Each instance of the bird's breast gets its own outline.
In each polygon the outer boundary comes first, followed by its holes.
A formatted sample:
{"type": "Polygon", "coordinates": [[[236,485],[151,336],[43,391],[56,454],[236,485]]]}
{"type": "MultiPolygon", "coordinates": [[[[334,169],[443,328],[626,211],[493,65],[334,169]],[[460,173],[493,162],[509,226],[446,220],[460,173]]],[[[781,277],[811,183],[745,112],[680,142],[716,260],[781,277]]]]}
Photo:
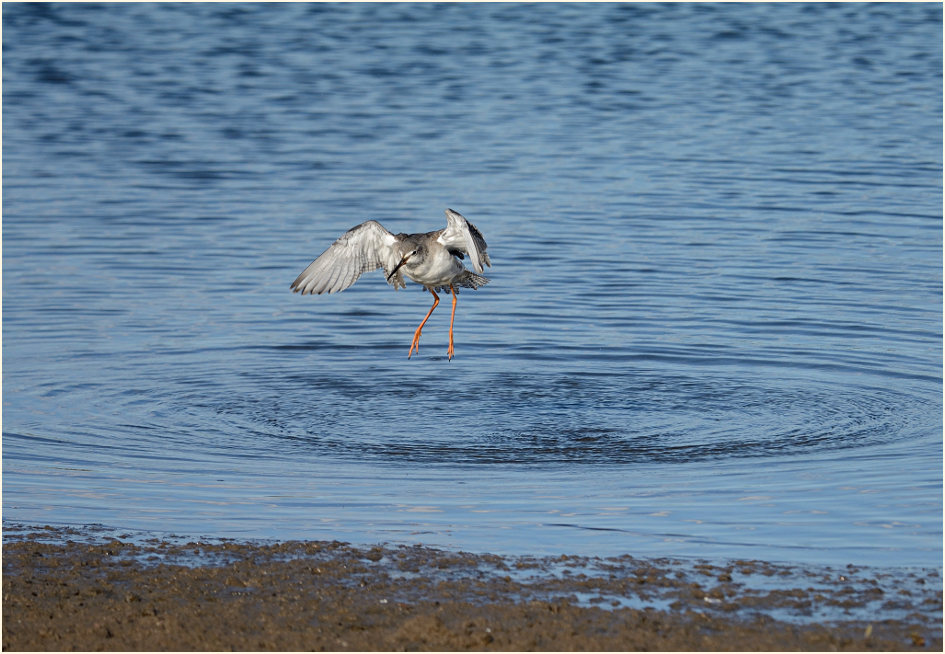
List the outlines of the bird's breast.
{"type": "Polygon", "coordinates": [[[436,248],[431,251],[420,261],[411,266],[409,261],[405,267],[407,276],[413,281],[422,284],[432,286],[449,284],[454,278],[464,270],[462,264],[444,248],[436,248]]]}

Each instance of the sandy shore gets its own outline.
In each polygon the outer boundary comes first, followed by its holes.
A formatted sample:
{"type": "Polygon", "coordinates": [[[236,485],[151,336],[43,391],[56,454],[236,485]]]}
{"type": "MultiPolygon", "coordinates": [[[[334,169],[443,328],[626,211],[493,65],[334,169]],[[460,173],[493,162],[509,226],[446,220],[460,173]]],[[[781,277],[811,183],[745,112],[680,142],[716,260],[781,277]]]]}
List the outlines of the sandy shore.
{"type": "Polygon", "coordinates": [[[737,560],[724,564],[661,559],[562,557],[540,558],[465,554],[414,546],[359,548],[336,542],[249,543],[104,536],[94,530],[6,528],[3,535],[3,650],[837,650],[942,650],[942,578],[936,570],[883,573],[866,569],[805,568],[737,560]]]}

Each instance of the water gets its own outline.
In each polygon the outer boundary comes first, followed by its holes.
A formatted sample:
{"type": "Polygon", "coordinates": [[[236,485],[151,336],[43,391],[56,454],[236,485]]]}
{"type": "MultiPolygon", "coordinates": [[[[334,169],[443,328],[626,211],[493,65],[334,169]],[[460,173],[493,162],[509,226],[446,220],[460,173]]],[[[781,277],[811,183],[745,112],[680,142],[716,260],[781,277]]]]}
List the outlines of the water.
{"type": "Polygon", "coordinates": [[[496,5],[4,4],[3,9],[3,516],[10,523],[92,525],[218,537],[338,539],[359,543],[416,543],[502,553],[751,558],[829,564],[942,566],[942,18],[940,5],[496,5]],[[448,306],[439,308],[424,331],[419,356],[406,360],[410,338],[431,300],[416,285],[394,294],[374,272],[340,295],[300,298],[287,288],[297,274],[343,230],[372,217],[397,233],[445,226],[444,208],[458,209],[484,232],[494,264],[488,287],[461,293],[456,316],[456,357],[446,361],[448,306]]]}

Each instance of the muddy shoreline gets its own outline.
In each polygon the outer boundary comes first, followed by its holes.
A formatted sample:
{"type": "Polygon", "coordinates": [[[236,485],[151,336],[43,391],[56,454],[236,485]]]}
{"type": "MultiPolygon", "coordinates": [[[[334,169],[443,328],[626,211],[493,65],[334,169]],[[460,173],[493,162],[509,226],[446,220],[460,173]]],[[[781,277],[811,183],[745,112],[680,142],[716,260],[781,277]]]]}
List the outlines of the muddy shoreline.
{"type": "Polygon", "coordinates": [[[7,650],[630,650],[942,650],[942,577],[936,569],[889,570],[817,568],[741,560],[722,563],[624,557],[504,557],[407,546],[357,547],[338,542],[283,542],[193,541],[103,534],[91,529],[4,527],[2,649],[7,650]]]}

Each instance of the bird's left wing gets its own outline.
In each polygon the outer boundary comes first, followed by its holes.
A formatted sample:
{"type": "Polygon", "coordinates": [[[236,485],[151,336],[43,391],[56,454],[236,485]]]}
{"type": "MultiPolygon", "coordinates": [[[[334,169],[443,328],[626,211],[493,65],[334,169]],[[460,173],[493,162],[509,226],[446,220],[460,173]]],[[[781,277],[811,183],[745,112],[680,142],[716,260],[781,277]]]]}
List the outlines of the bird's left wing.
{"type": "Polygon", "coordinates": [[[446,208],[447,226],[438,237],[438,241],[451,250],[457,250],[468,254],[472,265],[477,273],[483,273],[483,264],[491,266],[491,262],[486,251],[487,245],[478,229],[463,216],[457,212],[446,208]]]}
{"type": "Polygon", "coordinates": [[[387,270],[392,269],[396,264],[393,245],[396,241],[396,237],[379,223],[373,220],[369,220],[349,230],[339,238],[301,273],[291,286],[292,290],[304,294],[316,294],[341,292],[351,286],[363,273],[383,267],[387,270]]]}

